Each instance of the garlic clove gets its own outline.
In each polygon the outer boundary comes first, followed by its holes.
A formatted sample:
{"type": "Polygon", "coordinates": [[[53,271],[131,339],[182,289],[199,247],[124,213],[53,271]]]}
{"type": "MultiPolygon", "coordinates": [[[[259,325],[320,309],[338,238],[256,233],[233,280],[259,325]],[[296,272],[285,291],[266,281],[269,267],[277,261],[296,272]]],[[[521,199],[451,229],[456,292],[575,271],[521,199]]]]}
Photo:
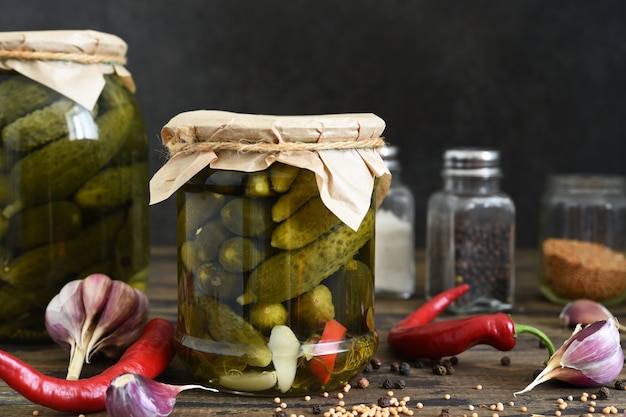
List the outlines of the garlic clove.
{"type": "Polygon", "coordinates": [[[175,405],[177,395],[183,391],[193,389],[201,389],[217,393],[217,390],[199,385],[173,385],[162,383],[136,374],[126,373],[115,377],[107,388],[105,400],[106,409],[110,417],[165,417],[170,415],[175,405]]]}
{"type": "Polygon", "coordinates": [[[85,313],[83,307],[82,295],[80,291],[80,280],[68,282],[61,290],[49,303],[45,315],[45,324],[50,337],[57,343],[68,348],[71,346],[73,341],[80,339],[82,328],[82,324],[85,319],[85,313]]]}
{"type": "Polygon", "coordinates": [[[609,310],[602,304],[592,300],[586,299],[577,299],[567,304],[562,310],[559,316],[564,322],[566,326],[573,328],[578,324],[585,325],[593,323],[597,321],[612,319],[613,316],[609,310]]]}
{"type": "Polygon", "coordinates": [[[227,374],[219,377],[219,385],[225,388],[232,390],[246,392],[255,392],[268,390],[276,386],[277,382],[277,375],[276,371],[266,371],[260,372],[250,371],[250,372],[227,374]]]}
{"type": "Polygon", "coordinates": [[[301,344],[293,332],[288,326],[282,325],[278,325],[272,328],[268,344],[269,349],[272,351],[272,361],[277,377],[278,386],[281,392],[287,392],[291,387],[295,379],[297,368],[298,357],[301,355],[301,344]]]}
{"type": "Polygon", "coordinates": [[[108,348],[112,355],[118,350],[127,346],[129,341],[133,342],[141,336],[142,324],[146,322],[148,317],[148,300],[146,295],[140,291],[121,281],[112,281],[109,293],[109,300],[115,300],[104,305],[98,318],[98,323],[90,337],[86,340],[87,344],[86,352],[88,361],[99,349],[108,348]]]}
{"type": "Polygon", "coordinates": [[[521,391],[514,393],[514,396],[531,391],[536,386],[551,379],[558,380],[582,387],[589,387],[598,386],[610,382],[621,373],[624,363],[624,355],[620,343],[620,335],[614,320],[601,320],[583,327],[578,325],[568,340],[552,355],[543,371],[536,377],[534,381],[521,391]]]}

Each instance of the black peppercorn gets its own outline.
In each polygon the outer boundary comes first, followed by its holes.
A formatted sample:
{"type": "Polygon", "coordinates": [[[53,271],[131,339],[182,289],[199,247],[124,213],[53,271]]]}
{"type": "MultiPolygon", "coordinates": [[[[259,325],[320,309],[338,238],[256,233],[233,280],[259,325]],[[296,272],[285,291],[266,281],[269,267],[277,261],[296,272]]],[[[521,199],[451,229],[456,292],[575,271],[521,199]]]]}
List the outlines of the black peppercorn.
{"type": "Polygon", "coordinates": [[[399,389],[404,389],[406,386],[406,381],[404,380],[399,380],[394,382],[394,388],[399,389]]]}
{"type": "Polygon", "coordinates": [[[409,363],[405,362],[400,363],[399,372],[402,375],[408,375],[410,372],[411,367],[409,363]]]}
{"type": "Polygon", "coordinates": [[[436,375],[445,375],[447,374],[447,370],[445,366],[436,364],[432,368],[432,372],[436,375]]]}
{"type": "Polygon", "coordinates": [[[598,398],[600,398],[605,399],[610,397],[610,391],[607,387],[603,386],[598,391],[598,398]]]}
{"type": "Polygon", "coordinates": [[[382,387],[386,389],[390,389],[393,388],[393,384],[391,380],[387,379],[384,380],[382,384],[382,387]]]}
{"type": "Polygon", "coordinates": [[[397,362],[392,362],[390,366],[390,371],[393,372],[399,372],[400,368],[400,364],[397,362]]]}
{"type": "Polygon", "coordinates": [[[375,357],[370,360],[370,364],[371,364],[373,369],[379,369],[382,365],[382,361],[378,358],[375,357]]]}
{"type": "Polygon", "coordinates": [[[384,397],[380,397],[377,402],[378,406],[385,408],[390,406],[391,404],[390,398],[386,396],[384,397]]]}
{"type": "Polygon", "coordinates": [[[321,414],[322,412],[321,406],[318,404],[312,406],[312,410],[313,414],[321,414]]]}
{"type": "Polygon", "coordinates": [[[620,390],[625,390],[626,388],[626,380],[616,380],[615,383],[615,389],[620,390]]]}
{"type": "Polygon", "coordinates": [[[510,365],[511,361],[510,357],[506,356],[503,356],[501,359],[501,365],[506,366],[510,365]]]}

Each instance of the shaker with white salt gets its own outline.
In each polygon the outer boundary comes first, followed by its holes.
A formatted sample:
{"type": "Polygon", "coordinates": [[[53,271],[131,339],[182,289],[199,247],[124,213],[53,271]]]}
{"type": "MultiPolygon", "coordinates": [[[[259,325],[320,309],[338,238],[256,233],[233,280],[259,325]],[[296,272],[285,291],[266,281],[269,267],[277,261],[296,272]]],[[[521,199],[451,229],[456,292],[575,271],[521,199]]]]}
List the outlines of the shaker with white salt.
{"type": "Polygon", "coordinates": [[[398,159],[399,148],[393,146],[386,146],[378,150],[392,175],[392,180],[388,193],[378,209],[376,218],[375,291],[377,297],[385,298],[406,299],[414,295],[416,286],[414,240],[414,198],[410,189],[402,182],[400,177],[401,165],[398,159]]]}

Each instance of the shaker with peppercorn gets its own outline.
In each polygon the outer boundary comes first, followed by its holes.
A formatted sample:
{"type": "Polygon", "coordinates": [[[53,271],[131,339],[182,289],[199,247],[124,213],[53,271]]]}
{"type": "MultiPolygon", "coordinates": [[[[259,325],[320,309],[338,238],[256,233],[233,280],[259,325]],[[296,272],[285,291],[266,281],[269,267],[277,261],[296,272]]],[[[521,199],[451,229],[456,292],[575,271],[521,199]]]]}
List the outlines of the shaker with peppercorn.
{"type": "Polygon", "coordinates": [[[448,310],[455,313],[491,312],[508,310],[513,306],[514,288],[515,208],[511,198],[500,190],[500,180],[502,176],[499,151],[493,149],[455,148],[444,151],[443,188],[429,198],[427,212],[426,263],[426,297],[429,298],[445,290],[462,283],[468,283],[471,289],[451,305],[448,310]]]}
{"type": "Polygon", "coordinates": [[[414,198],[410,189],[400,179],[401,165],[398,159],[399,148],[395,146],[386,146],[378,150],[393,177],[388,192],[377,211],[376,217],[375,292],[377,296],[385,298],[408,299],[414,294],[416,284],[414,242],[414,198]]]}

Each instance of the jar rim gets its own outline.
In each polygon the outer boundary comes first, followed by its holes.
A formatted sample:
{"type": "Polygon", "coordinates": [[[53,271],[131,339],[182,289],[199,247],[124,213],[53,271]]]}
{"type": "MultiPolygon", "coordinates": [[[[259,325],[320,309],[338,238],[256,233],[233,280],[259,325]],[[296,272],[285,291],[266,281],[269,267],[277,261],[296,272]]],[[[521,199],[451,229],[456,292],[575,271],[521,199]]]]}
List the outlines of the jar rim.
{"type": "Polygon", "coordinates": [[[618,191],[622,191],[626,190],[626,176],[603,174],[553,174],[548,179],[548,188],[561,188],[580,191],[604,191],[609,190],[618,191]]]}

